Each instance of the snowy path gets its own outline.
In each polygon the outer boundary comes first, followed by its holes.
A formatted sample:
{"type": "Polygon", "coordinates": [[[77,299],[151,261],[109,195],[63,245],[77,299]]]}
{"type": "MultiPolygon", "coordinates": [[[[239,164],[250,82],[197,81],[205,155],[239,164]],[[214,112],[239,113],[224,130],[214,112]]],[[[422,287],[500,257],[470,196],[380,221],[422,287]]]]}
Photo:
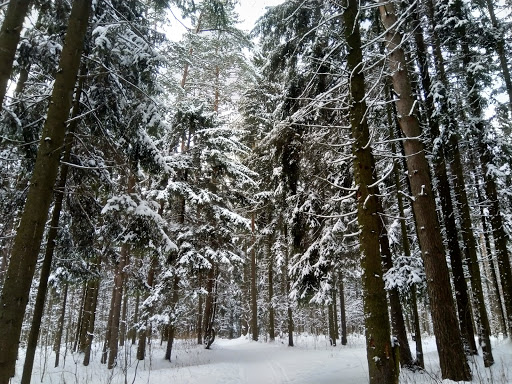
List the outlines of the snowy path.
{"type": "MultiPolygon", "coordinates": [[[[49,349],[37,353],[32,382],[78,384],[265,384],[366,384],[368,379],[363,337],[351,337],[347,346],[330,347],[325,337],[299,336],[296,340],[296,346],[291,349],[280,341],[274,343],[254,342],[244,338],[229,340],[218,339],[213,345],[211,350],[207,350],[191,341],[178,341],[173,351],[173,363],[163,360],[164,350],[157,341],[152,344],[151,357],[142,362],[135,360],[136,346],[132,346],[123,350],[119,366],[109,371],[106,366],[99,363],[100,357],[99,347],[93,353],[91,365],[85,368],[81,363],[83,356],[79,354],[67,354],[65,365],[53,369],[54,355],[49,349]]],[[[474,375],[474,383],[488,383],[499,384],[512,383],[512,341],[498,341],[494,352],[496,363],[492,370],[484,369],[479,355],[471,365],[474,375]]],[[[429,337],[424,344],[425,358],[428,373],[414,374],[406,371],[402,372],[400,383],[441,383],[436,377],[439,373],[439,369],[434,339],[429,337]]],[[[17,375],[11,383],[19,383],[22,369],[23,359],[21,355],[17,368],[17,375]]]]}
{"type": "Polygon", "coordinates": [[[299,347],[289,348],[281,344],[270,344],[250,342],[242,339],[236,340],[220,340],[213,346],[213,350],[201,352],[201,358],[208,358],[208,369],[200,369],[194,359],[187,359],[182,363],[183,357],[179,356],[173,364],[175,368],[172,376],[176,381],[183,384],[202,383],[248,384],[309,383],[321,382],[326,384],[342,382],[348,384],[359,384],[367,381],[365,370],[366,363],[364,350],[360,348],[352,349],[352,352],[338,348],[334,349],[322,347],[318,349],[307,349],[299,347]]]}

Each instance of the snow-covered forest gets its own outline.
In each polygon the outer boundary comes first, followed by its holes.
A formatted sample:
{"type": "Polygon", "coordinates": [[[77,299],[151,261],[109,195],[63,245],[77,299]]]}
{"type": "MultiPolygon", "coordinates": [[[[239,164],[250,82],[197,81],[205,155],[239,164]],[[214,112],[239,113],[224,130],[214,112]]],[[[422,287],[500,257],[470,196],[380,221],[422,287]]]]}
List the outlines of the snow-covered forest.
{"type": "Polygon", "coordinates": [[[512,189],[510,163],[512,152],[512,2],[508,0],[288,0],[267,9],[250,32],[240,29],[237,12],[246,0],[9,0],[0,5],[0,384],[41,382],[112,383],[365,383],[376,384],[456,382],[511,383],[512,327],[512,189]]]}

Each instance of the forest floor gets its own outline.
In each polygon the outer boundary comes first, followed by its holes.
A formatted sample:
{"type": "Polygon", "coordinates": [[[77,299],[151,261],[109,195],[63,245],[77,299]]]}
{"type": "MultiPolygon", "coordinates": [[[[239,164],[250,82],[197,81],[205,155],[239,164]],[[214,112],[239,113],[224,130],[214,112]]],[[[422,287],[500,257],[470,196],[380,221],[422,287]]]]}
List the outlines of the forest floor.
{"type": "MultiPolygon", "coordinates": [[[[100,345],[93,353],[91,364],[87,368],[82,365],[83,355],[65,352],[65,363],[56,368],[53,367],[55,357],[50,348],[37,351],[32,383],[121,384],[170,384],[273,384],[284,383],[307,384],[361,384],[368,383],[368,378],[364,337],[350,336],[348,345],[332,347],[324,336],[301,335],[296,337],[296,346],[292,348],[286,346],[287,339],[279,339],[272,343],[250,341],[244,337],[232,340],[218,339],[212,346],[212,350],[207,350],[190,340],[178,340],[174,349],[171,363],[163,359],[165,344],[161,347],[159,342],[154,342],[151,347],[150,355],[145,362],[138,362],[135,357],[136,346],[124,348],[121,360],[115,369],[107,370],[105,365],[100,364],[100,345]]],[[[496,363],[491,369],[484,368],[481,356],[477,356],[470,362],[474,378],[471,383],[492,383],[499,384],[512,383],[512,342],[508,339],[494,339],[494,355],[496,363]]],[[[426,370],[421,373],[401,372],[400,383],[453,383],[447,380],[441,380],[434,338],[426,338],[424,345],[426,370]]],[[[11,383],[18,383],[21,375],[23,358],[20,358],[16,376],[11,383]]]]}

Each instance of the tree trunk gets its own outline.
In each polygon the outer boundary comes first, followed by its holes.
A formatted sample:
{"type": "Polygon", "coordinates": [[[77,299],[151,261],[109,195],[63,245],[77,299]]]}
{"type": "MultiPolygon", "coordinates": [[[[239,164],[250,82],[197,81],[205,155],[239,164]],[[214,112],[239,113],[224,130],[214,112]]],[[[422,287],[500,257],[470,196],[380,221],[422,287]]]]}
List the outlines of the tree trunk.
{"type": "Polygon", "coordinates": [[[456,316],[448,269],[446,262],[442,236],[439,223],[436,214],[436,208],[429,173],[429,168],[425,155],[423,145],[419,139],[421,132],[418,120],[414,114],[415,101],[413,97],[404,52],[402,48],[402,34],[395,29],[397,22],[394,5],[383,0],[379,0],[379,8],[382,22],[386,29],[386,39],[393,85],[395,93],[399,97],[396,101],[399,125],[406,139],[403,143],[405,154],[407,158],[408,173],[413,197],[413,209],[415,214],[419,240],[424,262],[433,320],[442,375],[443,379],[449,379],[457,381],[470,380],[471,374],[466,358],[456,316]]]}
{"type": "Polygon", "coordinates": [[[1,111],[7,88],[7,85],[11,74],[13,62],[14,62],[17,46],[19,42],[24,20],[27,14],[30,2],[30,0],[13,0],[8,3],[7,10],[0,31],[0,109],[1,111]]]}
{"type": "Polygon", "coordinates": [[[213,260],[209,259],[211,265],[208,271],[206,287],[207,293],[205,303],[204,318],[203,322],[204,332],[204,340],[205,348],[209,349],[215,337],[215,332],[213,328],[214,318],[214,306],[215,294],[214,290],[215,282],[215,268],[213,260]]]}
{"type": "Polygon", "coordinates": [[[341,333],[341,344],[343,345],[347,345],[347,331],[346,310],[345,306],[344,287],[343,278],[341,274],[340,273],[339,280],[339,291],[340,311],[341,333]]]}
{"type": "MultiPolygon", "coordinates": [[[[489,147],[493,143],[489,143],[486,137],[487,130],[483,121],[483,111],[480,102],[480,88],[477,83],[475,78],[474,73],[471,69],[472,61],[472,54],[467,39],[465,26],[461,24],[458,35],[462,50],[462,59],[467,89],[467,99],[470,106],[470,114],[473,125],[473,133],[476,143],[476,148],[479,153],[482,167],[485,190],[489,204],[488,208],[495,246],[506,308],[507,316],[507,325],[508,333],[511,334],[512,330],[512,273],[509,255],[507,248],[507,236],[505,232],[500,207],[496,183],[494,177],[493,166],[493,157],[489,147]]],[[[454,12],[459,19],[465,20],[462,1],[456,1],[454,4],[454,12]]],[[[492,360],[492,355],[488,356],[492,360]]],[[[490,350],[485,353],[489,354],[490,350]]]]}
{"type": "MultiPolygon", "coordinates": [[[[120,326],[121,311],[123,296],[123,289],[125,278],[125,274],[124,269],[127,264],[129,249],[129,245],[124,243],[121,247],[120,258],[118,265],[117,264],[114,280],[114,289],[113,294],[114,296],[110,338],[109,340],[108,369],[113,369],[116,365],[117,361],[120,326]]],[[[133,187],[128,189],[132,189],[133,187]]]]}
{"type": "MultiPolygon", "coordinates": [[[[83,83],[83,77],[79,82],[76,92],[72,115],[73,119],[69,125],[65,143],[65,151],[60,169],[60,176],[59,180],[55,186],[55,198],[53,211],[47,238],[47,242],[44,259],[42,264],[39,284],[36,299],[34,306],[34,311],[27,348],[22,377],[21,384],[30,384],[34,360],[40,329],[47,292],[48,280],[50,273],[59,227],[60,215],[62,208],[68,171],[70,167],[66,164],[70,161],[73,142],[73,134],[76,129],[78,120],[75,118],[79,115],[80,107],[80,101],[83,83]]],[[[83,74],[86,71],[82,69],[83,74]]]]}
{"type": "Polygon", "coordinates": [[[135,305],[133,321],[132,327],[130,329],[128,337],[131,339],[131,344],[134,345],[136,344],[137,328],[137,324],[139,320],[138,318],[140,301],[140,293],[138,290],[136,293],[135,305]]]}
{"type": "MultiPolygon", "coordinates": [[[[93,280],[93,283],[91,287],[92,292],[91,293],[91,304],[89,308],[90,313],[88,319],[87,323],[84,324],[86,332],[86,338],[85,343],[83,347],[84,352],[84,356],[83,365],[88,366],[90,362],[90,358],[94,336],[94,331],[97,308],[100,281],[98,277],[97,279],[93,280]]],[[[100,262],[98,261],[97,265],[99,266],[100,262]]]]}
{"type": "Polygon", "coordinates": [[[375,185],[377,180],[375,168],[375,162],[370,145],[370,135],[366,116],[367,110],[365,99],[365,82],[362,66],[363,62],[359,21],[359,0],[346,0],[343,15],[345,36],[349,50],[347,57],[347,68],[350,74],[350,118],[353,143],[352,146],[354,177],[357,190],[357,214],[360,233],[360,247],[363,290],[363,300],[365,325],[367,360],[371,384],[383,384],[398,383],[398,374],[395,370],[395,364],[391,346],[391,333],[388,315],[386,293],[384,286],[379,240],[380,226],[378,191],[375,185]]]}
{"type": "Polygon", "coordinates": [[[76,330],[74,334],[74,339],[72,351],[75,352],[77,351],[79,347],[81,334],[82,330],[83,318],[84,308],[86,304],[87,290],[87,283],[84,283],[83,285],[81,297],[78,317],[76,325],[76,330]]]}
{"type": "Polygon", "coordinates": [[[328,305],[328,325],[329,337],[330,345],[332,346],[336,346],[335,325],[335,318],[333,309],[333,305],[332,303],[328,305]]]}
{"type": "Polygon", "coordinates": [[[46,120],[43,130],[25,206],[17,232],[9,264],[6,281],[3,288],[0,303],[2,310],[0,314],[0,384],[6,384],[14,372],[21,327],[44,230],[59,166],[60,155],[63,145],[66,130],[66,126],[79,67],[83,44],[87,27],[92,0],[75,0],[73,4],[59,66],[60,70],[56,77],[46,120]]]}
{"type": "MultiPolygon", "coordinates": [[[[397,339],[400,350],[400,364],[402,367],[413,368],[414,364],[407,337],[403,313],[398,288],[394,287],[388,291],[390,311],[392,334],[397,339]]],[[[379,239],[382,258],[384,267],[383,269],[384,273],[390,270],[393,266],[393,262],[389,242],[388,235],[384,226],[381,221],[381,226],[379,239]]],[[[380,220],[384,220],[383,216],[380,220]]],[[[381,207],[380,211],[383,212],[381,207]]]]}
{"type": "Polygon", "coordinates": [[[202,331],[203,323],[203,295],[199,294],[198,305],[198,309],[197,330],[197,343],[202,345],[203,341],[202,337],[203,333],[202,331]]]}
{"type": "Polygon", "coordinates": [[[269,337],[270,341],[275,341],[275,324],[274,301],[274,294],[273,279],[273,275],[274,259],[271,250],[270,242],[269,240],[267,245],[268,261],[268,292],[269,314],[269,337]]]}
{"type": "Polygon", "coordinates": [[[172,355],[172,350],[175,334],[176,325],[175,324],[176,320],[176,316],[175,316],[179,297],[178,292],[179,294],[179,280],[180,282],[179,276],[175,276],[174,278],[172,299],[171,302],[171,314],[174,315],[174,318],[171,318],[169,326],[169,330],[168,339],[165,357],[166,360],[171,361],[172,355]]]}
{"type": "Polygon", "coordinates": [[[255,215],[256,214],[252,213],[251,222],[252,239],[251,258],[251,311],[252,315],[251,320],[252,340],[258,341],[258,319],[257,296],[257,286],[256,282],[257,278],[256,263],[256,255],[255,224],[255,215]]]}
{"type": "MultiPolygon", "coordinates": [[[[125,342],[127,325],[127,312],[128,296],[126,293],[123,295],[122,312],[120,325],[120,329],[119,344],[121,347],[124,346],[125,342]]],[[[126,289],[126,283],[125,281],[124,287],[123,291],[127,290],[126,289]]]]}
{"type": "Polygon", "coordinates": [[[63,298],[61,313],[59,318],[58,327],[55,337],[54,350],[56,356],[55,363],[54,367],[58,367],[59,363],[61,343],[64,326],[66,309],[68,292],[68,283],[65,283],[64,287],[63,298]]]}
{"type": "MultiPolygon", "coordinates": [[[[432,147],[434,166],[434,174],[437,180],[437,189],[441,204],[445,227],[448,251],[451,263],[455,294],[461,333],[468,351],[473,354],[478,354],[472,322],[472,313],[464,271],[461,249],[459,245],[455,213],[452,202],[451,190],[446,167],[444,146],[437,144],[432,147]]],[[[415,9],[413,27],[415,31],[414,36],[417,49],[417,59],[422,82],[426,112],[428,116],[428,126],[430,130],[430,139],[434,144],[438,139],[441,144],[443,140],[440,131],[439,122],[437,117],[431,85],[431,79],[428,70],[427,52],[423,37],[423,30],[419,21],[419,15],[415,9]]]]}
{"type": "MultiPolygon", "coordinates": [[[[398,206],[398,212],[400,219],[400,225],[402,240],[402,247],[403,255],[407,257],[412,257],[411,252],[408,234],[403,198],[401,191],[403,191],[400,179],[400,173],[398,164],[394,164],[394,181],[398,206]]],[[[416,288],[414,283],[410,288],[411,294],[411,302],[414,319],[415,319],[414,326],[416,353],[416,358],[413,364],[423,369],[424,369],[423,353],[422,347],[421,336],[416,298],[416,288]]],[[[397,155],[397,149],[394,140],[395,138],[393,120],[393,109],[390,103],[388,104],[387,111],[387,118],[389,128],[392,154],[397,155]]],[[[391,103],[391,92],[389,86],[387,86],[386,93],[387,101],[391,103]]],[[[410,195],[410,188],[407,182],[407,187],[410,195]]],[[[398,121],[398,119],[395,115],[395,120],[398,121]]],[[[412,356],[409,347],[409,354],[412,356]]],[[[401,363],[404,361],[401,358],[401,363]]]]}

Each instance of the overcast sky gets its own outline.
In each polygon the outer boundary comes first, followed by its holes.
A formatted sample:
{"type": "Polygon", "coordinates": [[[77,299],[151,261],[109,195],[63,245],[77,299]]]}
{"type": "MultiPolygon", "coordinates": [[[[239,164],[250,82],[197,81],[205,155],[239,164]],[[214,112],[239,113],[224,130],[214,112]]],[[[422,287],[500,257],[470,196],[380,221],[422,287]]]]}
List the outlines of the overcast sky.
{"type": "Polygon", "coordinates": [[[265,7],[272,6],[280,4],[284,2],[284,0],[240,0],[240,3],[237,8],[240,18],[241,22],[238,27],[243,30],[250,31],[253,27],[257,19],[262,16],[265,12],[265,7]]]}

